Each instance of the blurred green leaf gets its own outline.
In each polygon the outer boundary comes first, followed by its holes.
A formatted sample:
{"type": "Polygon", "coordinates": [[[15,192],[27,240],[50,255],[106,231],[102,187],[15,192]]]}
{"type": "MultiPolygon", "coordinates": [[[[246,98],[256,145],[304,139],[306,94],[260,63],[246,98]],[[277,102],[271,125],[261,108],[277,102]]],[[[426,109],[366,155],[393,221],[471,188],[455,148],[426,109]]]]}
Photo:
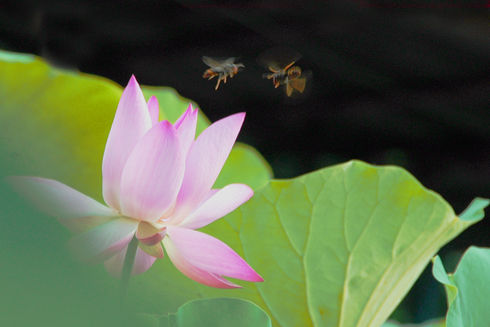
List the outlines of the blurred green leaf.
{"type": "Polygon", "coordinates": [[[381,327],[446,327],[445,321],[443,320],[438,319],[436,320],[431,320],[431,321],[420,324],[399,324],[395,322],[389,321],[385,322],[381,327]]]}
{"type": "Polygon", "coordinates": [[[481,220],[484,216],[484,208],[486,208],[490,203],[489,199],[477,198],[475,198],[472,202],[459,216],[460,219],[464,221],[474,221],[481,220]]]}
{"type": "Polygon", "coordinates": [[[176,314],[171,314],[163,316],[151,315],[139,315],[144,321],[139,326],[152,327],[194,327],[198,326],[203,327],[247,327],[251,326],[256,327],[267,327],[272,326],[271,321],[267,314],[257,306],[251,302],[243,300],[230,298],[217,298],[213,299],[197,300],[185,304],[179,308],[176,314]]]}
{"type": "Polygon", "coordinates": [[[446,327],[446,322],[445,324],[444,320],[436,319],[438,320],[434,320],[426,322],[422,324],[400,324],[392,321],[388,321],[384,323],[381,327],[446,327]]]}
{"type": "Polygon", "coordinates": [[[13,52],[5,51],[0,51],[0,60],[6,62],[28,63],[31,62],[35,61],[35,55],[17,53],[13,52]]]}
{"type": "Polygon", "coordinates": [[[488,302],[490,291],[490,249],[474,247],[472,246],[464,254],[454,274],[447,274],[439,256],[436,256],[433,260],[433,274],[436,279],[445,286],[448,300],[447,327],[473,327],[488,326],[490,319],[490,312],[488,302]]]}

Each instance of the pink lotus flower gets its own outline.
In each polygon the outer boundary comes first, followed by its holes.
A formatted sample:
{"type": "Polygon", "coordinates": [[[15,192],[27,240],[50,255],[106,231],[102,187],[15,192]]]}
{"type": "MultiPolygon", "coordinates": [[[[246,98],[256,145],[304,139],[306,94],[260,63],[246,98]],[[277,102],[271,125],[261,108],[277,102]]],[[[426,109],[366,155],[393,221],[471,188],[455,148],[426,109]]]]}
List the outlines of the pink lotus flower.
{"type": "Polygon", "coordinates": [[[103,184],[103,196],[108,207],[85,195],[55,180],[24,176],[10,177],[14,186],[46,213],[55,217],[70,230],[78,234],[69,241],[69,246],[80,260],[94,264],[103,262],[110,275],[120,277],[128,245],[135,234],[139,242],[131,275],[143,273],[152,266],[156,259],[164,257],[163,244],[170,259],[181,272],[193,280],[209,286],[221,288],[235,288],[239,286],[228,281],[221,275],[248,281],[259,282],[263,280],[244,260],[227,245],[215,238],[195,230],[207,225],[229,213],[245,202],[253,195],[253,191],[245,184],[230,184],[221,189],[211,189],[232,148],[245,117],[244,113],[235,114],[214,123],[195,139],[198,110],[193,110],[192,104],[173,125],[167,121],[158,122],[159,108],[157,98],[151,97],[147,104],[140,88],[133,75],[122,95],[107,142],[102,164],[103,184]]]}

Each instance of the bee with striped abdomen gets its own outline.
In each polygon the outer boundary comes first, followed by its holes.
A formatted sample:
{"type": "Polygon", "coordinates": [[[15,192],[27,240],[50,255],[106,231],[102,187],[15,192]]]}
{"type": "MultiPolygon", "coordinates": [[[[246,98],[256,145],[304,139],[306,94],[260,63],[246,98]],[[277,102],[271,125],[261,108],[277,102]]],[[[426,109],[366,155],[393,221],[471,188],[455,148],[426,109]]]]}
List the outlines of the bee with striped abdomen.
{"type": "Polygon", "coordinates": [[[211,67],[204,72],[203,78],[208,78],[209,80],[218,75],[218,81],[215,90],[217,90],[220,84],[221,80],[223,80],[225,84],[228,76],[231,78],[238,73],[240,67],[244,67],[242,63],[234,64],[235,58],[233,57],[223,60],[214,59],[203,55],[202,59],[205,64],[211,67]]]}
{"type": "Polygon", "coordinates": [[[282,69],[275,67],[269,66],[269,70],[273,73],[272,74],[268,73],[263,74],[263,78],[272,79],[274,85],[276,89],[282,84],[286,84],[286,93],[290,97],[294,89],[298,90],[301,94],[304,91],[306,83],[306,77],[301,77],[302,73],[301,68],[297,66],[293,66],[295,62],[291,63],[282,69]]]}

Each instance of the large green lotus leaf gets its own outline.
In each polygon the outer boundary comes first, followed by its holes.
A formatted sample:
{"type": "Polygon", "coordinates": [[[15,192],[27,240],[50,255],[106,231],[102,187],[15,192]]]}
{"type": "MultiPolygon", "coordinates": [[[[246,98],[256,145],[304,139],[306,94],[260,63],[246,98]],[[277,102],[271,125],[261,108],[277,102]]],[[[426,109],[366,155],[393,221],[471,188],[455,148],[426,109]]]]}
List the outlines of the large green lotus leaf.
{"type": "Polygon", "coordinates": [[[397,324],[399,323],[389,321],[384,323],[381,327],[446,327],[445,321],[443,320],[438,320],[440,319],[418,324],[397,324]]]}
{"type": "Polygon", "coordinates": [[[474,247],[470,247],[465,253],[454,274],[447,274],[443,266],[441,259],[437,255],[433,261],[433,274],[436,279],[445,286],[448,300],[447,327],[474,327],[489,326],[490,318],[489,302],[490,286],[490,249],[474,247]]]}
{"type": "MultiPolygon", "coordinates": [[[[197,298],[228,296],[239,297],[252,301],[267,311],[276,326],[360,326],[378,327],[385,321],[401,300],[437,250],[467,227],[482,218],[482,208],[488,204],[488,200],[478,200],[472,203],[463,219],[459,219],[448,204],[437,194],[424,188],[417,180],[403,169],[395,167],[375,167],[355,160],[289,180],[271,181],[256,192],[253,198],[231,214],[204,228],[204,231],[225,241],[249,262],[265,279],[264,283],[237,282],[245,287],[241,290],[216,290],[190,281],[176,271],[168,261],[160,260],[157,267],[132,281],[132,291],[136,300],[146,295],[155,306],[150,310],[159,310],[157,302],[170,305],[172,297],[180,296],[182,302],[197,298]]],[[[148,306],[134,301],[133,305],[149,310],[148,306]]]]}
{"type": "Polygon", "coordinates": [[[271,327],[271,321],[267,314],[257,306],[251,302],[243,300],[230,298],[213,298],[215,299],[194,300],[180,307],[176,314],[171,314],[162,316],[152,315],[139,315],[143,319],[138,326],[145,327],[194,327],[198,326],[205,327],[251,327],[271,327]]]}

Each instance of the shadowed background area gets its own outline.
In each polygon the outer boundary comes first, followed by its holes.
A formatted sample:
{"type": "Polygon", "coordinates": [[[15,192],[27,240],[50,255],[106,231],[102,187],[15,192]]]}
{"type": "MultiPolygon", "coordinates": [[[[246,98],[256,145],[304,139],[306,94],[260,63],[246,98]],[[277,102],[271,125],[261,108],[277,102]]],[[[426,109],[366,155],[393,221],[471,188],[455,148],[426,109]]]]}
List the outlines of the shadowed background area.
{"type": "MultiPolygon", "coordinates": [[[[172,86],[183,96],[195,100],[211,122],[238,111],[246,111],[248,116],[238,140],[256,147],[272,166],[276,178],[289,178],[354,158],[381,165],[394,164],[407,168],[426,187],[440,193],[459,213],[475,196],[490,197],[490,13],[485,1],[428,1],[406,0],[390,1],[374,0],[286,1],[272,0],[242,1],[125,1],[117,3],[92,1],[3,1],[0,5],[0,49],[41,55],[57,66],[103,76],[125,86],[132,73],[142,85],[172,86]],[[312,70],[304,95],[288,98],[282,87],[275,89],[270,81],[261,77],[268,70],[255,60],[265,51],[278,46],[289,47],[303,55],[296,63],[304,70],[312,70]],[[200,60],[203,55],[214,57],[239,57],[245,68],[215,91],[216,79],[208,81],[201,76],[208,67],[200,60]]],[[[429,304],[438,293],[431,290],[435,283],[431,275],[424,274],[402,306],[405,310],[399,315],[405,320],[418,322],[444,313],[444,304],[434,309],[429,304]]],[[[489,218],[464,233],[441,252],[448,254],[464,250],[470,245],[489,246],[489,218]]]]}

